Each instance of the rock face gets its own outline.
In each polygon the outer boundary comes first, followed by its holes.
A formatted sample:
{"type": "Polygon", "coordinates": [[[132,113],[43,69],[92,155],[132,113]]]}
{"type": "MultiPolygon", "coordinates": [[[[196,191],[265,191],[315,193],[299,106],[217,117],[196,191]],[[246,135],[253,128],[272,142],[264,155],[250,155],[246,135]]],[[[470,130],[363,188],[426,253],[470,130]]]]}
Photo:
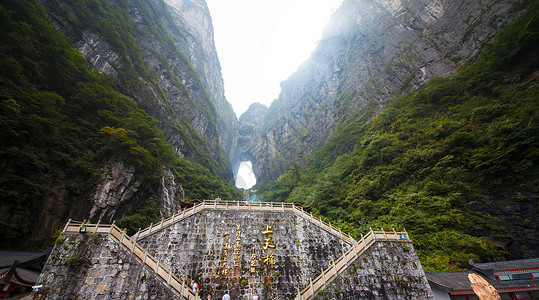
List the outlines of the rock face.
{"type": "MultiPolygon", "coordinates": [[[[122,217],[129,213],[132,213],[132,207],[136,207],[135,202],[140,201],[141,195],[140,187],[142,183],[135,177],[136,173],[133,167],[127,166],[119,162],[106,165],[93,195],[92,204],[90,211],[89,220],[95,222],[99,220],[110,223],[114,220],[122,217]]],[[[169,216],[180,210],[180,203],[184,198],[184,193],[180,183],[176,182],[175,178],[169,168],[163,168],[163,174],[157,195],[155,201],[159,205],[162,216],[169,216]]]]}
{"type": "Polygon", "coordinates": [[[250,155],[248,150],[250,146],[251,137],[254,131],[256,126],[260,124],[263,120],[268,108],[260,103],[253,103],[245,113],[243,113],[239,120],[239,126],[237,134],[237,138],[236,147],[232,153],[233,155],[231,163],[236,177],[237,172],[242,161],[249,161],[254,162],[254,158],[250,155]]]}
{"type": "MultiPolygon", "coordinates": [[[[69,12],[71,18],[79,19],[76,8],[63,3],[64,14],[55,9],[53,1],[41,0],[56,28],[72,40],[75,47],[79,50],[98,72],[110,74],[118,78],[121,91],[135,100],[142,109],[158,120],[167,141],[173,145],[179,155],[188,157],[202,164],[216,174],[232,179],[228,154],[235,148],[237,125],[237,119],[230,104],[226,101],[220,67],[213,40],[213,29],[208,9],[204,1],[196,0],[175,0],[167,1],[129,2],[128,10],[129,19],[121,21],[136,27],[128,33],[140,50],[140,57],[149,70],[156,75],[137,74],[136,79],[129,77],[131,70],[124,64],[138,59],[128,52],[120,53],[111,44],[111,40],[101,35],[89,25],[76,25],[66,16],[69,12]],[[216,163],[209,162],[206,156],[210,156],[216,163]]],[[[116,1],[110,1],[109,6],[122,5],[116,1]]]]}
{"type": "MultiPolygon", "coordinates": [[[[188,158],[199,163],[224,180],[233,178],[229,155],[236,146],[237,119],[230,105],[225,99],[219,61],[215,50],[211,20],[208,8],[203,0],[169,1],[110,1],[98,4],[88,1],[83,4],[64,1],[41,0],[55,27],[73,42],[74,47],[79,50],[96,71],[117,77],[118,90],[135,100],[140,108],[159,121],[158,125],[164,134],[166,141],[172,144],[179,156],[188,158]],[[125,31],[115,27],[103,29],[93,23],[86,14],[96,14],[92,18],[109,18],[113,24],[123,24],[131,27],[125,31]],[[104,16],[98,11],[101,6],[115,12],[104,16]],[[117,46],[127,44],[131,38],[133,43],[128,49],[117,46]]],[[[185,198],[181,184],[169,169],[163,168],[162,184],[150,187],[139,179],[135,169],[119,161],[104,161],[100,176],[94,187],[60,178],[53,186],[52,195],[45,197],[43,211],[39,217],[41,221],[29,240],[33,245],[40,246],[46,242],[43,232],[49,237],[68,218],[104,222],[108,223],[134,213],[137,207],[146,200],[152,200],[157,203],[162,216],[168,216],[179,210],[179,202],[185,198]]]]}
{"type": "Polygon", "coordinates": [[[278,99],[272,103],[262,123],[257,125],[250,137],[247,145],[240,147],[234,157],[243,156],[252,157],[257,181],[263,183],[276,179],[294,162],[300,164],[322,147],[340,121],[358,112],[370,102],[379,110],[383,108],[387,100],[417,87],[436,76],[449,76],[456,73],[458,66],[475,58],[482,45],[493,37],[501,26],[509,22],[522,12],[518,9],[512,10],[514,1],[504,0],[445,1],[363,0],[345,0],[333,16],[315,52],[290,78],[281,84],[281,93],[278,99]]]}

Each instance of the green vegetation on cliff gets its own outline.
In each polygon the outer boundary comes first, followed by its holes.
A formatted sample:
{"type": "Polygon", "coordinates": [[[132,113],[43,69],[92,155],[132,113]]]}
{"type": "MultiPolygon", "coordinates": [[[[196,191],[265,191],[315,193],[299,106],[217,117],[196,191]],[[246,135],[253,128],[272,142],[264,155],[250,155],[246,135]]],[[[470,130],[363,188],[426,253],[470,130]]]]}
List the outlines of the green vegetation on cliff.
{"type": "MultiPolygon", "coordinates": [[[[316,153],[309,166],[302,169],[296,166],[276,181],[260,188],[259,193],[266,201],[313,202],[316,212],[358,238],[371,227],[389,230],[406,228],[410,234],[423,265],[428,270],[455,270],[465,268],[468,260],[493,261],[512,257],[506,246],[516,241],[521,237],[506,231],[506,222],[520,222],[523,229],[529,228],[533,232],[533,220],[509,216],[509,220],[480,212],[511,206],[515,201],[526,202],[537,211],[539,143],[539,88],[537,68],[539,54],[536,47],[539,42],[539,4],[530,0],[527,13],[498,35],[495,41],[486,47],[476,62],[462,68],[459,74],[451,78],[435,78],[417,91],[393,101],[389,107],[374,117],[373,108],[367,108],[339,126],[325,148],[316,153]]],[[[517,249],[517,255],[526,256],[526,245],[533,241],[519,241],[523,249],[517,249]]]]}
{"type": "MultiPolygon", "coordinates": [[[[181,109],[202,114],[210,124],[212,128],[206,130],[217,130],[214,118],[216,117],[215,107],[209,95],[201,82],[198,72],[193,68],[184,54],[179,51],[161,19],[167,20],[179,36],[185,36],[182,30],[174,25],[167,6],[163,0],[153,2],[145,0],[118,1],[78,0],[46,0],[44,5],[56,16],[67,22],[76,35],[82,36],[84,32],[91,32],[96,34],[112,48],[119,58],[117,63],[114,67],[117,72],[120,90],[123,94],[148,101],[147,106],[153,106],[152,101],[169,103],[169,99],[158,83],[157,77],[154,71],[148,66],[147,56],[155,56],[170,79],[179,90],[182,100],[189,104],[181,109]],[[157,52],[147,53],[156,49],[142,49],[146,46],[139,45],[141,39],[147,46],[156,44],[155,48],[163,48],[161,52],[166,53],[181,61],[182,70],[178,70],[170,65],[166,58],[157,52]],[[197,95],[190,95],[188,89],[178,77],[183,72],[187,81],[191,81],[191,91],[196,91],[197,95]],[[157,11],[158,6],[163,11],[157,11]]],[[[202,136],[192,129],[182,129],[174,131],[184,142],[182,153],[207,168],[213,173],[225,178],[225,174],[230,167],[226,158],[216,155],[212,158],[211,151],[205,145],[216,142],[210,138],[202,136]]],[[[192,127],[189,122],[183,119],[176,122],[177,127],[192,127]]],[[[161,116],[165,118],[175,119],[173,108],[169,106],[168,116],[161,116]]]]}
{"type": "Polygon", "coordinates": [[[78,190],[79,196],[92,192],[103,165],[109,161],[119,160],[136,168],[136,175],[143,184],[142,189],[149,199],[159,185],[163,166],[169,167],[180,182],[185,183],[184,188],[187,199],[207,198],[216,193],[232,199],[237,191],[231,182],[223,182],[202,166],[178,157],[170,145],[165,143],[163,135],[157,127],[157,121],[138,108],[133,100],[115,90],[115,78],[93,72],[88,63],[53,26],[41,6],[33,0],[7,0],[0,3],[0,120],[0,167],[0,244],[2,248],[15,247],[27,236],[45,197],[60,197],[54,187],[69,186],[78,190]]]}

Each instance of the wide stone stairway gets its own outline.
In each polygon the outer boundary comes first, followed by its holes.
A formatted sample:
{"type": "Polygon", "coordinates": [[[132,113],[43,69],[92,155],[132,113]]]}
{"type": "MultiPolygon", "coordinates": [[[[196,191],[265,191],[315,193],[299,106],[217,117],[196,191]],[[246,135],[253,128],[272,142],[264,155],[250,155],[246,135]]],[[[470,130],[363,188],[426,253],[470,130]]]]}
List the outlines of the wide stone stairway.
{"type": "Polygon", "coordinates": [[[317,297],[343,299],[398,299],[425,299],[432,298],[429,286],[406,231],[370,231],[357,241],[334,226],[289,203],[260,203],[255,205],[234,201],[217,202],[206,200],[129,236],[114,224],[91,224],[70,220],[66,225],[40,277],[40,282],[43,286],[38,293],[46,294],[48,299],[66,299],[71,296],[80,299],[206,299],[208,293],[214,292],[214,299],[220,299],[226,290],[233,299],[251,299],[255,291],[263,299],[313,299],[317,297]],[[201,290],[194,292],[186,283],[187,275],[199,284],[201,290]]]}

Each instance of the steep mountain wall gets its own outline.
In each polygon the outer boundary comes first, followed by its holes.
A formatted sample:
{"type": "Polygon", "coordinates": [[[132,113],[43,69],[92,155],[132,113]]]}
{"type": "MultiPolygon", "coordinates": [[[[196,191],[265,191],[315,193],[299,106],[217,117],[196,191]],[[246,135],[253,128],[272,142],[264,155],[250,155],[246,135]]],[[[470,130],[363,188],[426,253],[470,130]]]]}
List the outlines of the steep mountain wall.
{"type": "Polygon", "coordinates": [[[128,1],[10,0],[0,3],[2,26],[0,55],[2,64],[0,75],[2,94],[0,107],[3,132],[0,145],[0,164],[4,172],[0,175],[0,212],[0,248],[40,248],[48,245],[54,232],[70,218],[106,222],[117,220],[128,228],[144,227],[161,217],[175,213],[183,199],[210,198],[214,192],[232,200],[238,192],[233,185],[230,160],[225,150],[234,148],[238,121],[224,95],[219,63],[213,43],[213,31],[208,10],[203,1],[175,1],[175,9],[162,1],[140,0],[128,1]]]}
{"type": "MultiPolygon", "coordinates": [[[[305,63],[287,80],[282,83],[280,96],[270,107],[263,122],[256,126],[242,155],[252,157],[256,171],[257,181],[262,183],[277,179],[293,162],[301,164],[325,143],[339,122],[358,113],[369,103],[373,104],[376,110],[381,110],[387,100],[415,88],[436,76],[449,76],[456,73],[459,66],[474,59],[481,46],[495,35],[499,28],[520,14],[521,9],[513,9],[514,1],[486,1],[482,0],[462,1],[345,0],[339,10],[335,12],[317,48],[309,60],[305,63]]],[[[350,149],[341,149],[343,154],[350,149]]]]}
{"type": "Polygon", "coordinates": [[[72,40],[74,45],[97,70],[118,77],[121,91],[136,100],[139,106],[159,121],[167,141],[173,145],[179,155],[188,157],[210,169],[214,173],[232,179],[232,173],[225,149],[233,149],[237,127],[237,119],[230,105],[225,99],[220,67],[213,41],[213,29],[208,9],[204,1],[160,1],[130,1],[128,5],[120,1],[113,1],[104,5],[83,5],[75,3],[50,0],[42,0],[57,29],[72,40]],[[119,23],[123,26],[108,26],[93,19],[104,13],[112,24],[119,23]]]}

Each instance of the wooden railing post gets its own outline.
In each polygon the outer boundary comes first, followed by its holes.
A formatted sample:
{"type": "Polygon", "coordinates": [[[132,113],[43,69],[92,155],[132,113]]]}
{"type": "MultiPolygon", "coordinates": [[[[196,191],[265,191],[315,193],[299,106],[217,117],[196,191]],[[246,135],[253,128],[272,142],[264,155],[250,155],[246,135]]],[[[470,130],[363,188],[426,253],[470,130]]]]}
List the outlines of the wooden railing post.
{"type": "Polygon", "coordinates": [[[124,237],[125,239],[125,234],[126,234],[125,230],[126,229],[122,230],[121,234],[120,241],[119,241],[121,245],[123,242],[124,237]]]}
{"type": "Polygon", "coordinates": [[[158,273],[159,263],[160,263],[160,259],[159,257],[156,261],[155,270],[154,269],[155,273],[158,273]]]}
{"type": "Polygon", "coordinates": [[[152,226],[153,228],[153,223],[151,223],[148,230],[148,234],[151,234],[152,226]]]}
{"type": "Polygon", "coordinates": [[[98,230],[101,220],[100,218],[97,223],[93,232],[96,233],[98,230]]]}
{"type": "Polygon", "coordinates": [[[325,273],[323,268],[321,268],[322,274],[322,278],[324,283],[324,287],[327,283],[327,279],[326,281],[325,273]]]}
{"type": "Polygon", "coordinates": [[[116,220],[114,220],[111,225],[109,232],[109,234],[111,234],[113,230],[113,229],[115,226],[115,224],[116,220]]]}
{"type": "Polygon", "coordinates": [[[361,234],[361,242],[359,243],[363,243],[363,248],[367,247],[366,246],[365,242],[365,238],[363,234],[361,234]]]}
{"type": "Polygon", "coordinates": [[[64,227],[63,231],[61,232],[66,232],[68,227],[72,220],[71,218],[70,218],[64,227]]]}
{"type": "Polygon", "coordinates": [[[167,285],[170,286],[170,282],[172,277],[172,271],[170,268],[167,280],[167,285]]]}
{"type": "Polygon", "coordinates": [[[312,278],[309,278],[310,284],[310,289],[311,295],[314,295],[314,290],[312,280],[312,278]]]}

